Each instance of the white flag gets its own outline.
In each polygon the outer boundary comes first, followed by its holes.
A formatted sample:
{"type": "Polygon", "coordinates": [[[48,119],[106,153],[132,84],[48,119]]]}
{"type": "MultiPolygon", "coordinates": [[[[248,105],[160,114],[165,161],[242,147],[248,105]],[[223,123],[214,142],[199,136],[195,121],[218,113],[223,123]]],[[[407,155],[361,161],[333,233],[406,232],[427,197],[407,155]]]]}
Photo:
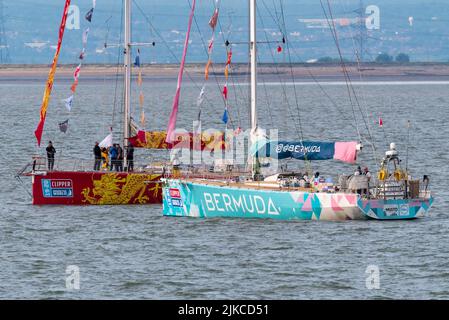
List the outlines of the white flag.
{"type": "Polygon", "coordinates": [[[111,132],[110,134],[103,139],[104,140],[100,142],[99,146],[102,148],[104,147],[105,148],[111,147],[113,143],[112,144],[113,140],[113,136],[111,132]]]}
{"type": "Polygon", "coordinates": [[[96,0],[93,0],[93,7],[95,10],[96,4],[96,0]]]}
{"type": "Polygon", "coordinates": [[[197,105],[198,107],[201,106],[202,102],[203,104],[205,90],[205,86],[203,86],[199,95],[197,99],[197,105]]]}
{"type": "Polygon", "coordinates": [[[88,40],[89,28],[86,28],[83,33],[82,39],[83,43],[83,47],[85,48],[87,44],[88,40]]]}
{"type": "Polygon", "coordinates": [[[69,110],[67,111],[71,111],[73,104],[73,95],[68,98],[64,100],[66,108],[69,110]]]}

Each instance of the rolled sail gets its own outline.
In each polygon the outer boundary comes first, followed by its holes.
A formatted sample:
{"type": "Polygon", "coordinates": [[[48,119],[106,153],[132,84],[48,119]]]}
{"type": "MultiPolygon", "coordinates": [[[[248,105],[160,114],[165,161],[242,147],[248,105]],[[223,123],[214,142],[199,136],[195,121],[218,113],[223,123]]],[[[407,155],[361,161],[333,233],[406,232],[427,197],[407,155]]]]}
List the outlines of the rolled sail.
{"type": "Polygon", "coordinates": [[[357,156],[358,142],[354,141],[350,142],[327,142],[305,141],[296,142],[280,141],[267,141],[266,143],[260,144],[253,150],[253,154],[259,157],[267,157],[279,159],[284,159],[291,158],[299,160],[337,160],[349,163],[355,163],[357,156]]]}
{"type": "Polygon", "coordinates": [[[135,148],[156,149],[183,149],[200,150],[213,151],[224,150],[227,148],[227,144],[225,140],[225,133],[220,131],[196,133],[186,132],[180,133],[178,132],[174,133],[174,139],[173,143],[166,143],[167,133],[164,131],[147,131],[139,130],[134,137],[128,138],[135,148]]]}

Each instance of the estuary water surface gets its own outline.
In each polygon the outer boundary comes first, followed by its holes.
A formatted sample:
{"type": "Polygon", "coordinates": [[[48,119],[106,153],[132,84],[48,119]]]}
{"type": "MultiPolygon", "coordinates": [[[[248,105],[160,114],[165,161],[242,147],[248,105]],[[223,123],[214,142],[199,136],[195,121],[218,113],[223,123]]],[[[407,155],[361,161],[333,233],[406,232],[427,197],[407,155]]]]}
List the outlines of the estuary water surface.
{"type": "MultiPolygon", "coordinates": [[[[368,115],[368,122],[381,155],[390,141],[396,142],[402,155],[406,154],[407,138],[407,120],[411,120],[408,165],[415,175],[429,174],[436,199],[429,218],[398,222],[355,221],[339,222],[279,222],[266,220],[198,219],[168,218],[162,216],[161,206],[45,207],[32,206],[26,189],[30,190],[30,181],[24,180],[24,186],[14,179],[14,173],[24,165],[35,150],[34,129],[37,124],[44,83],[3,81],[0,85],[0,124],[2,164],[0,173],[0,297],[35,299],[60,298],[79,299],[130,299],[134,298],[155,299],[370,299],[374,298],[449,299],[449,226],[448,211],[449,151],[448,130],[449,83],[374,83],[356,87],[368,115]],[[66,267],[74,264],[80,268],[80,290],[66,290],[66,267]],[[370,291],[366,285],[368,265],[378,266],[380,273],[380,289],[370,291]],[[383,130],[376,125],[379,116],[385,121],[383,130]]],[[[111,122],[118,123],[120,118],[119,107],[113,112],[114,82],[90,81],[79,86],[72,112],[67,112],[62,101],[69,92],[69,83],[57,83],[48,114],[44,144],[51,139],[59,153],[66,157],[90,159],[93,142],[104,138],[111,122]],[[65,135],[59,132],[57,123],[69,119],[69,132],[65,135]]],[[[330,101],[319,87],[313,84],[297,85],[297,94],[302,129],[305,137],[327,140],[340,139],[357,139],[356,122],[363,135],[366,130],[359,111],[355,109],[358,119],[354,120],[343,83],[322,86],[338,108],[330,101]]],[[[282,137],[293,139],[297,136],[298,113],[291,85],[286,88],[290,108],[285,101],[280,85],[268,83],[260,88],[260,121],[264,127],[278,128],[282,137]]],[[[171,81],[157,83],[147,81],[144,88],[148,128],[165,129],[176,83],[171,81]]],[[[218,89],[211,83],[203,109],[204,127],[224,128],[221,122],[223,106],[218,89]]],[[[196,99],[200,89],[187,83],[182,94],[180,125],[189,129],[197,114],[196,99]]],[[[231,114],[235,125],[247,126],[246,86],[230,87],[231,114]]],[[[324,173],[338,169],[351,173],[355,167],[339,164],[312,164],[324,173]]],[[[360,162],[375,171],[375,164],[370,147],[366,146],[360,162]]],[[[165,153],[154,153],[153,158],[166,157],[165,153]]],[[[137,156],[143,159],[149,152],[139,152],[137,156]]]]}

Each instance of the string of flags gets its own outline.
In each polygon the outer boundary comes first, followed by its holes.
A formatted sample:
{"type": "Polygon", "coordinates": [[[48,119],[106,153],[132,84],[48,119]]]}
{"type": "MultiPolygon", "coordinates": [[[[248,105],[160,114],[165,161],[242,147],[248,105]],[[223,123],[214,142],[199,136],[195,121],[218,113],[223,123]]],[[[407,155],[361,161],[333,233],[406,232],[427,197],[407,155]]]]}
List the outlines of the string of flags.
{"type": "MultiPolygon", "coordinates": [[[[84,61],[86,54],[89,33],[90,31],[90,26],[84,29],[82,36],[82,49],[78,57],[79,63],[75,69],[73,76],[73,82],[70,88],[71,94],[68,98],[64,100],[65,107],[70,113],[73,106],[74,98],[77,88],[81,71],[82,66],[82,62],[84,61]]],[[[85,15],[85,20],[91,23],[92,21],[94,10],[96,7],[96,0],[92,0],[92,7],[85,15]]],[[[68,129],[69,118],[65,121],[59,123],[59,128],[61,132],[66,133],[68,129]]]]}
{"type": "Polygon", "coordinates": [[[223,114],[222,121],[227,125],[229,120],[228,101],[228,81],[229,71],[231,67],[232,59],[232,48],[231,46],[229,50],[227,53],[227,59],[224,72],[225,76],[225,84],[222,91],[223,97],[225,101],[225,109],[223,114]]]}
{"type": "Polygon", "coordinates": [[[215,32],[218,21],[219,13],[219,0],[215,0],[215,8],[213,13],[210,19],[208,24],[212,30],[212,34],[208,44],[207,52],[208,56],[208,60],[205,69],[204,74],[205,82],[201,89],[201,90],[197,99],[197,107],[199,108],[198,117],[199,122],[201,118],[201,106],[204,100],[205,91],[206,87],[206,83],[209,78],[209,71],[212,64],[212,55],[214,47],[215,36],[215,32]]]}
{"type": "Polygon", "coordinates": [[[137,53],[135,60],[134,66],[138,68],[138,74],[137,83],[139,90],[139,98],[140,118],[140,125],[142,129],[145,128],[145,122],[144,101],[144,96],[142,88],[143,80],[142,75],[142,71],[140,59],[140,48],[139,50],[138,48],[137,53]]]}

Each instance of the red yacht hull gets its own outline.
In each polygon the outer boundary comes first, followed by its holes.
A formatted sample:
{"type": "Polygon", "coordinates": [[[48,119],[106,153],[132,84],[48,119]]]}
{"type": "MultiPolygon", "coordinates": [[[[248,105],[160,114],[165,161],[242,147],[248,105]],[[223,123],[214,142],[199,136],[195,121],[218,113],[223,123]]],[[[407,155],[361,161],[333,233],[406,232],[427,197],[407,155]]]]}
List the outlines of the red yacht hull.
{"type": "Polygon", "coordinates": [[[135,172],[84,172],[54,171],[52,172],[44,172],[32,175],[32,182],[33,204],[36,205],[110,205],[143,204],[162,203],[162,188],[160,180],[161,174],[154,174],[135,172]]]}

